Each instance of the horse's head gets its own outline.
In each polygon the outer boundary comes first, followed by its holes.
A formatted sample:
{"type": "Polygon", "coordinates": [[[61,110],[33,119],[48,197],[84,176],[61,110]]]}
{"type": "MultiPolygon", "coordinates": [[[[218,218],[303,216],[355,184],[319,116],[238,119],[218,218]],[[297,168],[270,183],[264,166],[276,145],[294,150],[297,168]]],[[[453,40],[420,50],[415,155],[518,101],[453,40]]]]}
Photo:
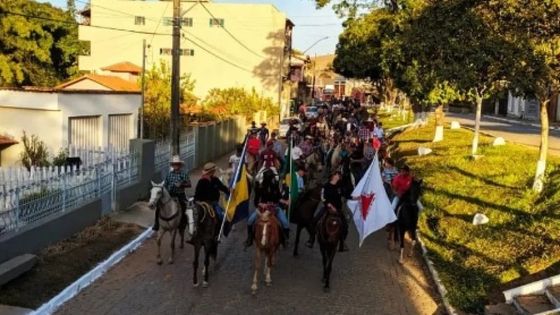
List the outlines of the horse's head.
{"type": "Polygon", "coordinates": [[[148,203],[149,207],[153,208],[162,197],[163,195],[164,186],[164,182],[162,180],[162,182],[158,184],[151,181],[152,187],[150,191],[150,198],[148,203]]]}
{"type": "Polygon", "coordinates": [[[273,210],[274,204],[268,203],[260,203],[258,206],[257,215],[258,219],[262,222],[267,222],[273,214],[273,210]]]}

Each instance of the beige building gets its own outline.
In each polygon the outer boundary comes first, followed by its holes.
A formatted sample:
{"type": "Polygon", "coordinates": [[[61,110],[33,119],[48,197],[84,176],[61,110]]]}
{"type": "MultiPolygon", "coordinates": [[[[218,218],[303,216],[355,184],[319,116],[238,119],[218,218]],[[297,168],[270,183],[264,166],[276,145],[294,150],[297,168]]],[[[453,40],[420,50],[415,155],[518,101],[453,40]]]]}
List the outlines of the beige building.
{"type": "MultiPolygon", "coordinates": [[[[241,87],[257,91],[281,104],[281,115],[285,116],[287,112],[289,93],[283,88],[288,78],[289,56],[293,24],[287,19],[286,15],[270,4],[215,3],[211,1],[181,1],[181,73],[190,73],[195,82],[195,95],[203,99],[211,88],[241,87]]],[[[97,27],[79,26],[79,39],[90,42],[90,56],[80,56],[79,63],[80,70],[103,72],[102,66],[128,61],[138,65],[142,65],[143,40],[147,41],[146,60],[147,69],[164,58],[171,65],[172,25],[172,1],[91,0],[89,5],[82,13],[86,24],[97,27]]]]}

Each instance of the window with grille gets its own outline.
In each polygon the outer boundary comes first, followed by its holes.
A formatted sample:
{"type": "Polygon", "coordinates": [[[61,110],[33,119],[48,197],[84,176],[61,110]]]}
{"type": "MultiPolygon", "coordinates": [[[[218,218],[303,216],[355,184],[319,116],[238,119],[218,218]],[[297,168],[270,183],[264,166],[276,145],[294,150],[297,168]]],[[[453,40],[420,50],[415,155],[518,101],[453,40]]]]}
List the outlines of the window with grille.
{"type": "MultiPolygon", "coordinates": [[[[193,19],[191,18],[181,18],[181,26],[190,27],[194,26],[193,25],[193,19]]],[[[163,19],[163,25],[166,26],[173,26],[173,18],[171,17],[167,17],[163,19]]]]}
{"type": "Polygon", "coordinates": [[[135,16],[135,25],[145,25],[145,17],[143,16],[135,16]]]}
{"type": "Polygon", "coordinates": [[[211,18],[209,21],[210,28],[211,27],[224,27],[224,19],[218,18],[211,18]]]}
{"type": "Polygon", "coordinates": [[[160,55],[171,55],[172,53],[172,49],[170,48],[160,48],[160,55]]]}

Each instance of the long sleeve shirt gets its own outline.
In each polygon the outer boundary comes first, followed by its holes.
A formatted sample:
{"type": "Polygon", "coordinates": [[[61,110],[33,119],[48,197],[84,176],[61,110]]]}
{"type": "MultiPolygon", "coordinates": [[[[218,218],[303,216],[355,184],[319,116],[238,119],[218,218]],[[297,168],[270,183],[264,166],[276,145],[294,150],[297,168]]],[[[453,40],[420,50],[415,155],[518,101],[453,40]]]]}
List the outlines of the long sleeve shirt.
{"type": "Polygon", "coordinates": [[[198,201],[211,203],[219,201],[220,195],[220,191],[224,192],[225,194],[229,194],[229,190],[217,177],[210,177],[204,176],[199,180],[195,189],[195,193],[194,200],[198,201]]]}

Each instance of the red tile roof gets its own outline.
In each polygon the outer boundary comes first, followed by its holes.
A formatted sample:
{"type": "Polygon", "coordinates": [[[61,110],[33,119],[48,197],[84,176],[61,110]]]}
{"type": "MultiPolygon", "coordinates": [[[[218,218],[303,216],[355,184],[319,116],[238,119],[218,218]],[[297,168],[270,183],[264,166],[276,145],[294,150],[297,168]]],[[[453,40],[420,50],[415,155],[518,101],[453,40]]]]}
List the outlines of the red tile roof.
{"type": "Polygon", "coordinates": [[[126,92],[139,92],[141,91],[137,83],[125,80],[119,77],[106,75],[88,74],[83,76],[67,82],[63,83],[59,85],[54,88],[56,90],[64,90],[70,87],[75,84],[84,80],[90,80],[109,89],[113,91],[126,92]]]}
{"type": "Polygon", "coordinates": [[[0,148],[4,148],[12,145],[15,144],[19,143],[19,142],[10,137],[6,136],[0,135],[0,148]]]}
{"type": "Polygon", "coordinates": [[[112,65],[101,68],[103,70],[115,72],[125,72],[134,74],[138,74],[142,72],[142,68],[132,63],[128,62],[121,62],[112,65]]]}

